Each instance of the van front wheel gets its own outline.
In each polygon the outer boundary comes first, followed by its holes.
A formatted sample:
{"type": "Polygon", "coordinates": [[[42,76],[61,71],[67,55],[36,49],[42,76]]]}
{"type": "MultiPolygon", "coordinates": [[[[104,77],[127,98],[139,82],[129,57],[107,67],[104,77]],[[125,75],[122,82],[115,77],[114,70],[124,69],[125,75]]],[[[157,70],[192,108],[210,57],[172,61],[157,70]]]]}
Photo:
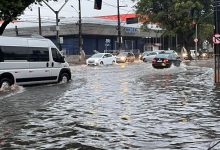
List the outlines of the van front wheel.
{"type": "Polygon", "coordinates": [[[13,83],[11,79],[8,78],[4,78],[0,80],[0,89],[3,90],[1,89],[5,90],[3,89],[8,89],[12,84],[13,83]]]}
{"type": "Polygon", "coordinates": [[[70,80],[70,76],[66,73],[62,73],[59,78],[59,81],[58,82],[66,83],[70,80]]]}

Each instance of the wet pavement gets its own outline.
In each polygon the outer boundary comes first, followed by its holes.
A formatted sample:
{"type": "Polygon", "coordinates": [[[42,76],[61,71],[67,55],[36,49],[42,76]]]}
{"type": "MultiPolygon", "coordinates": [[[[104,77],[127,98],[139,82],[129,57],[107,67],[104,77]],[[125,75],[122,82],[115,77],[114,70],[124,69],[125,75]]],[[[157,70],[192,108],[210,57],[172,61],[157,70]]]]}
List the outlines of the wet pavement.
{"type": "MultiPolygon", "coordinates": [[[[172,67],[168,69],[153,69],[150,64],[144,63],[122,64],[117,64],[112,66],[90,67],[83,65],[72,66],[73,80],[67,84],[55,84],[27,87],[16,86],[12,91],[6,92],[0,92],[0,149],[61,149],[94,150],[102,149],[107,150],[120,150],[124,149],[139,150],[172,150],[176,149],[191,150],[206,149],[219,140],[220,130],[220,90],[214,86],[213,79],[213,74],[214,70],[210,66],[200,65],[192,62],[187,65],[183,64],[179,67],[172,67]]],[[[218,144],[214,149],[219,149],[218,144]]]]}

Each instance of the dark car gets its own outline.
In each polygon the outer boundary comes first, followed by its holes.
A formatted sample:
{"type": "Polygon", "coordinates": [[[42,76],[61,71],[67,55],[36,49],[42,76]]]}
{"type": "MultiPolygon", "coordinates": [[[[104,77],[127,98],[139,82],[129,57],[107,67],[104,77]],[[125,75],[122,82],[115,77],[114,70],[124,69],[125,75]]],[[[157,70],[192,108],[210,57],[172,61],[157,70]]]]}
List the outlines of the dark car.
{"type": "Polygon", "coordinates": [[[170,53],[162,52],[157,55],[156,56],[152,61],[152,66],[155,68],[168,68],[172,66],[170,65],[173,65],[179,67],[181,63],[181,58],[175,53],[170,53]]]}
{"type": "Polygon", "coordinates": [[[135,58],[135,55],[131,52],[120,52],[116,57],[116,62],[121,63],[130,62],[134,62],[135,58]]]}

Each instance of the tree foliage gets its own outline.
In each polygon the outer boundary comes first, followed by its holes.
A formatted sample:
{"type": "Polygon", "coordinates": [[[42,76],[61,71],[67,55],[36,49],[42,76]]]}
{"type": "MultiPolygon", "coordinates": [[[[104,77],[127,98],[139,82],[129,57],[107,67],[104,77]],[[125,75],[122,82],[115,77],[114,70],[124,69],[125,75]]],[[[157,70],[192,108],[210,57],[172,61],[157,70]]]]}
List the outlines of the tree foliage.
{"type": "MultiPolygon", "coordinates": [[[[164,30],[165,28],[165,34],[172,35],[177,34],[180,38],[181,44],[186,46],[189,45],[190,41],[194,41],[192,39],[195,35],[195,24],[201,25],[201,27],[205,25],[209,26],[213,23],[212,19],[208,19],[208,18],[212,17],[212,10],[211,3],[212,5],[212,0],[138,0],[136,7],[136,13],[141,15],[145,22],[144,23],[146,24],[150,22],[159,24],[164,30]]],[[[208,31],[206,29],[205,33],[206,35],[208,31]]],[[[209,30],[209,32],[213,32],[211,31],[209,30]]],[[[203,37],[204,39],[204,34],[203,37]]]]}
{"type": "Polygon", "coordinates": [[[3,21],[3,22],[0,28],[0,35],[2,35],[7,25],[14,20],[16,20],[18,16],[19,16],[23,13],[25,9],[31,5],[31,4],[40,2],[43,0],[1,0],[0,3],[0,20],[3,21]]]}

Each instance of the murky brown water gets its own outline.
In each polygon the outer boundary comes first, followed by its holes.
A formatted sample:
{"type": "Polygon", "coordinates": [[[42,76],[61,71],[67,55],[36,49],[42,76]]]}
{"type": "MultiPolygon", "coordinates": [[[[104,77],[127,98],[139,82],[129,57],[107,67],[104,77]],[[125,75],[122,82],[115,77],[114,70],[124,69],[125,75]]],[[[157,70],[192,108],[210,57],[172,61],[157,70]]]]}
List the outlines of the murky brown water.
{"type": "Polygon", "coordinates": [[[218,141],[220,133],[220,90],[214,87],[213,82],[213,69],[209,68],[183,65],[178,68],[174,67],[169,69],[159,70],[152,69],[151,64],[139,63],[133,64],[123,64],[111,66],[96,67],[78,66],[72,67],[73,77],[73,81],[68,84],[48,85],[29,87],[18,87],[9,92],[1,92],[0,103],[0,149],[65,149],[94,150],[98,149],[113,150],[129,149],[136,150],[164,150],[177,149],[190,150],[207,149],[213,142],[218,141]]]}

